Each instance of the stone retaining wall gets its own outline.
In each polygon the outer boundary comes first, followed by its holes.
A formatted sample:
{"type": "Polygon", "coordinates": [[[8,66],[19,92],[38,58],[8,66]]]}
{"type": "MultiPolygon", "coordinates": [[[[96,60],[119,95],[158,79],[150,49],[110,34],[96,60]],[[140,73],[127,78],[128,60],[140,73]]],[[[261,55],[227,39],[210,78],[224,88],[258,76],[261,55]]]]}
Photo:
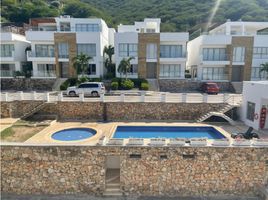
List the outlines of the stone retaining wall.
{"type": "Polygon", "coordinates": [[[251,147],[243,148],[189,147],[179,147],[175,148],[163,147],[119,147],[65,146],[1,146],[1,192],[7,193],[28,194],[57,194],[84,193],[96,195],[101,195],[105,189],[105,177],[106,169],[105,164],[107,156],[120,156],[120,185],[122,192],[126,195],[142,195],[195,196],[226,195],[240,195],[247,196],[256,195],[255,187],[267,184],[268,165],[268,148],[253,148],[251,147]],[[134,158],[130,156],[132,154],[140,154],[142,158],[134,158]]]}
{"type": "MultiPolygon", "coordinates": [[[[92,121],[101,120],[119,121],[140,120],[193,120],[206,113],[211,111],[215,111],[219,110],[227,104],[199,103],[129,103],[115,102],[111,103],[91,102],[58,102],[56,103],[47,103],[45,107],[38,113],[43,114],[53,114],[58,115],[59,119],[71,119],[75,120],[79,119],[94,120],[92,121]]],[[[33,101],[17,101],[12,102],[1,102],[1,117],[18,117],[22,115],[25,111],[36,106],[41,102],[33,101]]]]}
{"type": "MultiPolygon", "coordinates": [[[[159,83],[159,85],[160,91],[169,92],[183,92],[196,91],[200,90],[200,86],[201,86],[203,82],[198,81],[176,80],[171,80],[173,79],[167,80],[169,79],[161,80],[160,78],[159,83]]],[[[234,92],[234,90],[231,83],[229,82],[217,82],[218,86],[219,85],[221,93],[222,92],[234,92]]]]}
{"type": "Polygon", "coordinates": [[[2,78],[1,81],[1,90],[6,90],[25,91],[39,91],[37,90],[44,91],[51,91],[53,86],[56,81],[56,79],[37,79],[13,78],[2,78]]]}

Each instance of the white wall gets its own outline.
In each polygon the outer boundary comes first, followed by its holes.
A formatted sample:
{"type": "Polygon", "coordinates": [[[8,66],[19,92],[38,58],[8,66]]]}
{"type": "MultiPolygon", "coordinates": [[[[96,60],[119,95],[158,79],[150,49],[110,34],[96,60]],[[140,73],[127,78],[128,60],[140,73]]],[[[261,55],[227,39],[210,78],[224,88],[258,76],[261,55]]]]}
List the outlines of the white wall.
{"type": "MultiPolygon", "coordinates": [[[[243,122],[247,125],[252,127],[257,130],[259,129],[260,112],[263,105],[267,107],[268,110],[268,81],[261,81],[257,82],[251,81],[244,81],[243,84],[243,100],[242,105],[240,111],[240,117],[243,122]],[[247,114],[247,103],[250,102],[255,103],[255,111],[258,115],[258,119],[254,119],[254,121],[248,120],[246,116],[247,114]]],[[[268,129],[268,119],[267,121],[268,115],[266,119],[265,129],[268,129]]]]}

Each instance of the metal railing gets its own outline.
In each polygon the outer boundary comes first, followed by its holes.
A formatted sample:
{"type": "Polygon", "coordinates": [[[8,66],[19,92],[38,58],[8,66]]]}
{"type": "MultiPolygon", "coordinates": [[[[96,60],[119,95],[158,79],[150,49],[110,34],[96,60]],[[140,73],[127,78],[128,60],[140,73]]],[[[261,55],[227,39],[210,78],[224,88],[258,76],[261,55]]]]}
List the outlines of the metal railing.
{"type": "Polygon", "coordinates": [[[55,102],[59,101],[72,102],[134,102],[141,102],[176,103],[227,103],[233,105],[239,105],[242,99],[242,95],[238,94],[224,94],[212,95],[202,94],[180,93],[160,93],[140,92],[132,93],[128,92],[112,93],[102,94],[98,97],[94,97],[88,96],[83,93],[80,93],[79,96],[73,97],[66,96],[63,92],[48,92],[44,93],[32,92],[25,92],[19,91],[21,92],[10,93],[6,92],[1,94],[1,101],[10,101],[33,100],[44,100],[48,102],[55,102]]]}

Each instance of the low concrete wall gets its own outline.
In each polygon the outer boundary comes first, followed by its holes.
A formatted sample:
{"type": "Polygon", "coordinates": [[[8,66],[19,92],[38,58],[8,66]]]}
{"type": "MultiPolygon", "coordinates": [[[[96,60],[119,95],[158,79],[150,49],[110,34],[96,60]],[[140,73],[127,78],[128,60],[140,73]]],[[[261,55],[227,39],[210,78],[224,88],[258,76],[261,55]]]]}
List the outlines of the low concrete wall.
{"type": "Polygon", "coordinates": [[[1,90],[6,90],[25,91],[39,91],[37,90],[44,91],[51,91],[53,86],[56,81],[56,79],[32,79],[26,78],[28,79],[22,78],[2,78],[1,81],[1,90]]]}
{"type": "Polygon", "coordinates": [[[183,147],[172,148],[166,147],[125,147],[59,146],[5,146],[1,145],[1,192],[23,194],[55,194],[84,193],[96,195],[101,195],[105,189],[105,175],[106,171],[105,162],[108,156],[120,156],[120,186],[123,193],[127,195],[164,195],[199,196],[222,195],[240,195],[247,196],[256,195],[255,187],[267,184],[268,164],[268,148],[249,148],[183,147]],[[132,158],[130,154],[140,154],[142,158],[132,158]],[[164,160],[160,155],[167,155],[164,160]]]}
{"type": "MultiPolygon", "coordinates": [[[[160,78],[159,83],[159,85],[160,91],[173,92],[183,92],[196,91],[200,90],[200,86],[201,86],[203,82],[198,81],[184,80],[178,80],[170,79],[161,80],[160,78]]],[[[218,86],[219,85],[221,93],[222,92],[234,92],[234,90],[231,83],[229,82],[217,82],[218,86]]]]}

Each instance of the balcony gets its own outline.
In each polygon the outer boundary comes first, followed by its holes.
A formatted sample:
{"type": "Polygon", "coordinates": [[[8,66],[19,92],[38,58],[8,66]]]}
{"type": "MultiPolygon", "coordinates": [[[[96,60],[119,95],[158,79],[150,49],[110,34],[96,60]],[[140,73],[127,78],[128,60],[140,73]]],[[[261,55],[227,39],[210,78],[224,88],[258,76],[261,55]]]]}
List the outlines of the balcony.
{"type": "Polygon", "coordinates": [[[230,63],[229,56],[226,54],[222,54],[224,55],[220,55],[218,58],[218,56],[216,57],[212,57],[208,56],[208,58],[204,58],[204,56],[202,55],[200,55],[200,63],[204,65],[229,65],[230,63]]]}
{"type": "Polygon", "coordinates": [[[49,41],[53,42],[54,40],[54,32],[56,31],[36,31],[30,30],[25,32],[26,36],[26,39],[29,41],[44,41],[48,42],[49,41]]]}
{"type": "Polygon", "coordinates": [[[180,54],[180,55],[176,57],[166,56],[162,56],[160,53],[160,62],[186,62],[186,59],[187,55],[186,57],[186,52],[184,52],[180,54]]]}
{"type": "Polygon", "coordinates": [[[11,52],[8,54],[3,54],[3,52],[1,52],[1,61],[4,62],[14,62],[15,60],[15,55],[14,57],[15,53],[13,50],[12,52],[11,52]]]}
{"type": "Polygon", "coordinates": [[[14,70],[0,70],[1,72],[1,77],[3,78],[7,78],[14,77],[14,70]]]}
{"type": "Polygon", "coordinates": [[[41,55],[37,55],[36,52],[31,51],[27,51],[27,60],[30,61],[44,61],[51,62],[55,62],[55,58],[54,54],[52,55],[47,54],[41,55]]]}
{"type": "Polygon", "coordinates": [[[38,71],[33,73],[33,77],[31,78],[56,78],[56,71],[54,70],[50,70],[46,71],[38,71]]]}

